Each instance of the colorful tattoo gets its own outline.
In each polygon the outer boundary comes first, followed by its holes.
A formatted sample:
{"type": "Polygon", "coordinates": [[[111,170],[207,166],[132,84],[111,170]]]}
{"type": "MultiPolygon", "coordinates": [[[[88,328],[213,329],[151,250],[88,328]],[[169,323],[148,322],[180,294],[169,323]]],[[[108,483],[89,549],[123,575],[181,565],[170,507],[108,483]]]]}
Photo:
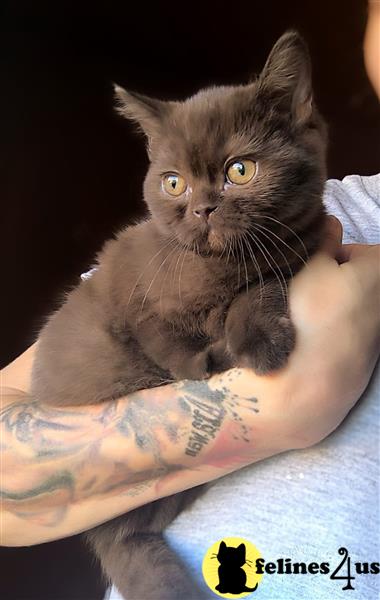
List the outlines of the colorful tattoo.
{"type": "Polygon", "coordinates": [[[184,381],[152,390],[142,390],[126,397],[99,405],[72,408],[43,406],[35,401],[26,399],[9,405],[0,411],[1,442],[3,451],[3,462],[7,467],[2,479],[1,497],[6,509],[25,519],[48,526],[55,526],[63,520],[70,505],[89,497],[100,496],[105,499],[114,495],[137,497],[158,484],[160,491],[168,481],[185,469],[196,469],[198,465],[208,465],[223,470],[241,459],[243,445],[252,444],[252,431],[241,415],[247,410],[253,413],[258,413],[258,400],[254,397],[241,398],[231,392],[227,383],[240,376],[240,369],[235,369],[217,383],[219,389],[213,389],[208,381],[184,381]],[[17,479],[17,472],[25,467],[28,460],[28,482],[17,479]]]}

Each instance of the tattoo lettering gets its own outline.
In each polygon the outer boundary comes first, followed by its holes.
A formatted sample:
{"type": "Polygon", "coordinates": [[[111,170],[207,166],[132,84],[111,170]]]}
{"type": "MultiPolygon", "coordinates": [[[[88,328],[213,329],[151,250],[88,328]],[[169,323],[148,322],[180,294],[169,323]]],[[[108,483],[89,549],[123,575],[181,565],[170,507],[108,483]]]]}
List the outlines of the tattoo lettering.
{"type": "MultiPolygon", "coordinates": [[[[240,439],[246,442],[250,442],[248,429],[239,415],[238,410],[242,403],[253,412],[259,412],[256,406],[258,400],[253,397],[242,398],[233,393],[225,386],[217,390],[213,390],[208,381],[186,381],[176,384],[180,396],[179,402],[183,409],[192,414],[192,429],[185,451],[186,456],[196,457],[218,434],[226,417],[236,423],[234,439],[240,439]]],[[[236,370],[236,377],[240,375],[241,371],[236,370]]]]}
{"type": "Polygon", "coordinates": [[[114,495],[136,497],[159,484],[161,489],[191,464],[188,459],[200,458],[206,464],[217,467],[222,471],[233,462],[237,465],[243,444],[252,441],[252,430],[244,422],[242,409],[258,413],[257,399],[253,397],[243,398],[232,393],[229,384],[233,377],[239,377],[239,370],[235,369],[217,383],[218,389],[208,381],[184,381],[152,390],[142,390],[120,399],[93,406],[65,407],[50,407],[29,399],[11,404],[0,411],[0,434],[3,451],[3,464],[9,465],[3,474],[0,491],[2,500],[8,510],[22,518],[48,527],[57,525],[65,519],[69,506],[90,497],[100,496],[105,499],[114,495]],[[29,466],[27,483],[16,475],[26,462],[29,466]],[[174,461],[173,456],[184,458],[174,461]]]}

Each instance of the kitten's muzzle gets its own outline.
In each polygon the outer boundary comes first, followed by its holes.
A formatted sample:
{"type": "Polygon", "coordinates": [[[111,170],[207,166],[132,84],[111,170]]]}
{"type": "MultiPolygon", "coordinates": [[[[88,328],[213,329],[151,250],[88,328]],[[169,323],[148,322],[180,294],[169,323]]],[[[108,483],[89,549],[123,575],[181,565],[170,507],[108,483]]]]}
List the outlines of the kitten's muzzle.
{"type": "Polygon", "coordinates": [[[212,213],[217,209],[218,205],[212,205],[214,206],[199,207],[198,209],[194,210],[193,209],[193,214],[198,217],[203,219],[207,222],[211,213],[212,213]]]}

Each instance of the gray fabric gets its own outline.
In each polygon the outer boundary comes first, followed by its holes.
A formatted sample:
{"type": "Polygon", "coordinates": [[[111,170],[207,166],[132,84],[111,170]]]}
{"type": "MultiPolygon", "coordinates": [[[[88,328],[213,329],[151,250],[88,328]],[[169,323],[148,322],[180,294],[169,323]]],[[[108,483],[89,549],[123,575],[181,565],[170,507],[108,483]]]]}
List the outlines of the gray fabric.
{"type": "Polygon", "coordinates": [[[325,194],[324,199],[328,212],[338,217],[342,223],[344,232],[343,243],[352,243],[375,244],[380,243],[380,174],[369,177],[364,177],[356,175],[346,176],[343,181],[335,180],[327,180],[325,187],[325,194]]]}
{"type": "MultiPolygon", "coordinates": [[[[181,514],[167,531],[167,537],[198,580],[202,583],[202,559],[207,549],[217,540],[227,536],[240,536],[253,542],[267,561],[288,557],[295,561],[339,564],[338,548],[345,546],[349,551],[353,561],[379,561],[380,550],[379,527],[379,427],[380,369],[377,368],[371,383],[359,403],[335,433],[314,448],[288,453],[265,460],[219,480],[188,512],[181,514]]],[[[344,242],[380,243],[380,175],[371,177],[349,176],[342,181],[328,180],[325,191],[325,202],[329,212],[340,219],[344,228],[344,242]]],[[[356,591],[341,591],[346,582],[333,581],[326,575],[265,575],[257,591],[253,596],[264,600],[337,600],[349,598],[353,600],[378,600],[380,590],[380,575],[358,575],[353,584],[356,591]]],[[[121,598],[113,588],[110,598],[116,600],[121,598]]]]}

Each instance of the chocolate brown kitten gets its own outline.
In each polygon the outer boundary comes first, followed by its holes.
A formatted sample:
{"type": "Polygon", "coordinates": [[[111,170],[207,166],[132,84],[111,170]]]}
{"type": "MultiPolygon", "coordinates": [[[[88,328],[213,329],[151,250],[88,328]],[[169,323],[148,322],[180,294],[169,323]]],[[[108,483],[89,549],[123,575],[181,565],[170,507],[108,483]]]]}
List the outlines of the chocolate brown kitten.
{"type": "MultiPolygon", "coordinates": [[[[138,123],[148,138],[150,163],[144,186],[144,198],[152,214],[149,220],[123,230],[115,239],[108,242],[99,257],[97,272],[68,295],[66,302],[49,320],[42,331],[33,373],[33,393],[39,401],[59,405],[76,405],[105,401],[141,389],[184,378],[200,379],[233,366],[248,366],[263,374],[284,366],[296,340],[287,305],[287,282],[318,247],[324,222],[322,191],[325,175],[325,127],[312,101],[309,54],[299,34],[289,31],[276,43],[259,78],[248,85],[206,88],[184,102],[162,102],[117,88],[118,112],[138,123]]],[[[137,600],[199,599],[201,595],[163,539],[162,530],[200,493],[198,488],[146,505],[91,531],[88,535],[105,571],[126,598],[137,600]]]]}

